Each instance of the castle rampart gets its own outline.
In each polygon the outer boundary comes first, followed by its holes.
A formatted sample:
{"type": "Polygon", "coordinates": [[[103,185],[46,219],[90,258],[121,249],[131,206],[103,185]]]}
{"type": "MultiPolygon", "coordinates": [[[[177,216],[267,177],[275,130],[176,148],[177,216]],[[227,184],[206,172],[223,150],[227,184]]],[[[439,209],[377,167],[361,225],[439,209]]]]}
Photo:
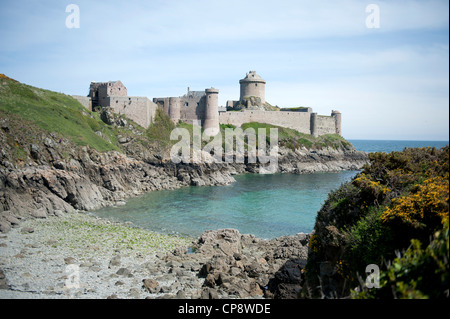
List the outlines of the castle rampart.
{"type": "Polygon", "coordinates": [[[228,101],[226,106],[232,108],[238,104],[244,108],[240,111],[219,111],[218,100],[219,90],[212,88],[201,91],[192,91],[188,88],[187,93],[182,96],[174,97],[154,98],[152,103],[147,97],[127,97],[127,89],[120,81],[108,82],[91,82],[88,100],[80,98],[80,103],[89,108],[89,97],[93,110],[97,107],[111,107],[114,112],[125,115],[146,128],[153,120],[158,106],[176,123],[180,121],[190,124],[199,123],[208,135],[214,135],[219,131],[219,124],[229,124],[239,127],[244,123],[253,122],[265,123],[296,130],[302,133],[317,136],[328,134],[342,134],[341,128],[342,116],[339,111],[333,109],[331,116],[319,115],[307,107],[301,107],[271,111],[269,107],[265,109],[264,104],[268,105],[265,100],[265,81],[254,71],[250,71],[245,78],[240,80],[240,101],[228,101]]]}
{"type": "Polygon", "coordinates": [[[115,96],[111,96],[106,99],[109,106],[113,109],[114,113],[123,114],[138,124],[146,128],[152,123],[155,116],[157,106],[151,101],[146,97],[115,96]]]}

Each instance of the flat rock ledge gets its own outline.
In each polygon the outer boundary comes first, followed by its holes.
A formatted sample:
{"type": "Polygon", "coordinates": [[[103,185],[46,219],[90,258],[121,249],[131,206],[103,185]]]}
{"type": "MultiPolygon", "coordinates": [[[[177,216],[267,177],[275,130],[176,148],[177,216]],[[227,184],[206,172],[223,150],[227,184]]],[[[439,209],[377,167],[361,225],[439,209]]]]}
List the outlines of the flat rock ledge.
{"type": "Polygon", "coordinates": [[[7,232],[0,232],[0,298],[65,298],[86,299],[123,298],[144,299],[176,298],[180,299],[251,298],[296,298],[302,287],[308,250],[309,234],[300,234],[267,240],[240,233],[234,229],[224,229],[204,232],[200,237],[195,239],[164,235],[80,213],[72,213],[57,217],[35,218],[14,221],[7,232]]]}

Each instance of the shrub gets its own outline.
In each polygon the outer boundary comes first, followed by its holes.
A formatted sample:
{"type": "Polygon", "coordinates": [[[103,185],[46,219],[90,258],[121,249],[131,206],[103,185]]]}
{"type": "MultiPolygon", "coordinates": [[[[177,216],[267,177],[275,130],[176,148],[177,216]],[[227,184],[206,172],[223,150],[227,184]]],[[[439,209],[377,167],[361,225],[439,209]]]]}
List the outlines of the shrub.
{"type": "MultiPolygon", "coordinates": [[[[323,290],[332,296],[347,296],[350,292],[347,282],[358,283],[358,274],[364,274],[367,264],[380,265],[394,259],[393,266],[386,269],[388,274],[395,273],[398,284],[393,284],[393,279],[389,277],[391,287],[395,297],[415,297],[442,296],[442,284],[446,282],[448,290],[448,277],[436,279],[435,273],[443,274],[443,269],[448,269],[448,258],[449,164],[449,146],[440,149],[428,148],[406,149],[402,152],[370,154],[371,164],[365,167],[360,174],[337,190],[329,194],[328,198],[318,213],[314,230],[315,236],[311,244],[306,269],[308,287],[317,287],[321,281],[323,290]],[[432,248],[423,249],[436,231],[447,232],[447,255],[435,252],[432,248]],[[344,235],[337,245],[328,241],[329,231],[332,227],[336,228],[335,233],[344,235]],[[334,265],[334,274],[331,278],[321,274],[320,268],[322,264],[334,265]],[[412,247],[404,256],[395,258],[395,252],[407,249],[412,243],[412,247]],[[425,274],[433,278],[426,284],[422,279],[425,274]],[[408,281],[402,278],[408,274],[408,281]]],[[[357,298],[387,296],[382,294],[369,295],[362,291],[357,298]]]]}
{"type": "Polygon", "coordinates": [[[442,230],[435,232],[433,239],[426,249],[422,248],[423,244],[418,240],[414,239],[411,240],[411,245],[403,254],[398,253],[396,258],[388,264],[387,269],[380,274],[380,289],[369,289],[362,287],[359,288],[360,292],[352,291],[352,298],[399,298],[403,299],[442,298],[449,298],[449,235],[448,218],[444,223],[442,230]]]}

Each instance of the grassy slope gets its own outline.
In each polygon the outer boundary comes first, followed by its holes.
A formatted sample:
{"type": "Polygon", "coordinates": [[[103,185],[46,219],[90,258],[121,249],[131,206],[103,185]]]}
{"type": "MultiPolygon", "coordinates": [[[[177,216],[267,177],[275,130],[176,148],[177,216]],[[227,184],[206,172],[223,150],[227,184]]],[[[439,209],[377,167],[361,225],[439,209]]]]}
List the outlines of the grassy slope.
{"type": "Polygon", "coordinates": [[[99,118],[97,114],[89,111],[81,105],[78,101],[67,95],[33,87],[1,76],[0,81],[0,117],[5,118],[19,118],[25,121],[34,123],[41,129],[47,132],[54,132],[72,140],[77,145],[88,145],[100,151],[119,150],[115,144],[116,140],[116,135],[112,128],[103,123],[99,118]],[[107,139],[101,137],[94,132],[101,131],[107,139]]]}

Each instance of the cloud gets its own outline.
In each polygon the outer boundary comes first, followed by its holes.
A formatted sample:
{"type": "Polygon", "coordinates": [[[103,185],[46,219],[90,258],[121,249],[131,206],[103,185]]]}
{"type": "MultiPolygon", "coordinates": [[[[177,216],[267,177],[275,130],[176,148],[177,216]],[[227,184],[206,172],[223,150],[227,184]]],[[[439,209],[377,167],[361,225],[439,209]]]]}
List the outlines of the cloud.
{"type": "Polygon", "coordinates": [[[66,29],[66,2],[47,0],[28,2],[18,0],[0,2],[0,69],[9,75],[29,84],[72,94],[87,94],[89,81],[122,80],[131,95],[156,96],[183,95],[188,85],[194,90],[201,90],[213,86],[220,89],[220,104],[239,97],[239,81],[249,69],[254,69],[267,80],[266,98],[269,102],[283,106],[311,105],[319,114],[328,114],[334,107],[344,113],[344,127],[357,137],[359,128],[373,128],[372,134],[382,134],[377,128],[384,122],[391,125],[382,131],[394,133],[401,125],[393,120],[404,115],[408,123],[397,135],[406,134],[416,137],[427,132],[416,129],[423,126],[419,115],[425,106],[433,108],[427,118],[432,125],[428,131],[441,130],[441,136],[448,135],[448,127],[441,122],[448,119],[448,2],[435,0],[423,2],[414,0],[378,1],[345,0],[333,1],[281,0],[276,1],[260,0],[174,1],[170,0],[134,1],[99,1],[73,0],[80,8],[80,29],[66,29]],[[368,29],[364,23],[367,17],[366,6],[375,2],[380,8],[380,29],[368,29]]]}

